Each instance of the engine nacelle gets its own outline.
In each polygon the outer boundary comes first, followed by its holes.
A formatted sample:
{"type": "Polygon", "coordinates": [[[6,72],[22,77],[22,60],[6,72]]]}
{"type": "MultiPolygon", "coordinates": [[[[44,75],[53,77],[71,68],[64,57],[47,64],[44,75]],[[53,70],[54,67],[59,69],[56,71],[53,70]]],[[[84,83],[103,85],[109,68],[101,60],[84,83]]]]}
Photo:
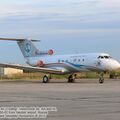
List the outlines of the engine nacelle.
{"type": "Polygon", "coordinates": [[[26,63],[32,66],[37,67],[37,66],[42,67],[44,66],[44,62],[41,60],[32,60],[34,61],[30,60],[32,61],[27,61],[26,63]]]}
{"type": "Polygon", "coordinates": [[[35,51],[35,55],[53,55],[54,53],[55,52],[51,49],[48,51],[41,51],[37,50],[35,51]]]}
{"type": "Polygon", "coordinates": [[[51,48],[48,52],[49,55],[53,55],[54,53],[54,52],[51,48]]]}
{"type": "Polygon", "coordinates": [[[44,66],[44,62],[41,60],[40,60],[37,62],[37,66],[42,67],[44,66]]]}

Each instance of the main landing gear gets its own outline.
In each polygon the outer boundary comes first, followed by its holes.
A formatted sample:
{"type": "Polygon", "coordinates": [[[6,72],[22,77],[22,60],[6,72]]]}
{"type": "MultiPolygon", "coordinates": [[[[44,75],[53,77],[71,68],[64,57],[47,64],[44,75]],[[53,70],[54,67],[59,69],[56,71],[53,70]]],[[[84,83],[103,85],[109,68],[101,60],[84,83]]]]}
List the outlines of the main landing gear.
{"type": "Polygon", "coordinates": [[[70,75],[68,78],[68,83],[74,83],[76,78],[76,74],[72,74],[74,75],[70,75]]]}
{"type": "MultiPolygon", "coordinates": [[[[73,74],[69,76],[68,79],[68,83],[74,83],[77,75],[75,74],[73,74]]],[[[43,83],[49,83],[50,79],[51,79],[51,75],[45,75],[43,78],[43,83]]]]}
{"type": "Polygon", "coordinates": [[[104,83],[104,73],[100,73],[99,83],[102,84],[104,83]]]}
{"type": "Polygon", "coordinates": [[[43,83],[48,83],[50,81],[51,77],[51,75],[45,75],[43,78],[43,83]]]}

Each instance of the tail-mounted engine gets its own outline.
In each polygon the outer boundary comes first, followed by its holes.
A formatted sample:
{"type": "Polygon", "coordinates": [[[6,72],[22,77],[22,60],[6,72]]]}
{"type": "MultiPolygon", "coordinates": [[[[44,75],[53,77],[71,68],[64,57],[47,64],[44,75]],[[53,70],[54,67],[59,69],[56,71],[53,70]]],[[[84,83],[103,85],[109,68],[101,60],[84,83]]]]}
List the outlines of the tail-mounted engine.
{"type": "Polygon", "coordinates": [[[37,55],[53,55],[54,53],[55,52],[51,49],[47,51],[42,51],[36,50],[35,53],[37,55]]]}

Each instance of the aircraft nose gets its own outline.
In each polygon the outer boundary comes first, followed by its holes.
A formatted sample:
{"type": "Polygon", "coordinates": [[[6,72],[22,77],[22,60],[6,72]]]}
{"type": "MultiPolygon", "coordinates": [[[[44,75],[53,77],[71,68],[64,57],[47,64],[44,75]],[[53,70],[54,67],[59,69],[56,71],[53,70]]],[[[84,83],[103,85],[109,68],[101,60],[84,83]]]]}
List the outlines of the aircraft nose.
{"type": "Polygon", "coordinates": [[[118,63],[117,62],[116,67],[117,70],[120,69],[120,63],[118,63]]]}
{"type": "Polygon", "coordinates": [[[109,71],[113,71],[118,70],[120,69],[120,63],[118,61],[111,59],[113,60],[102,61],[104,62],[102,62],[105,69],[109,71]]]}
{"type": "Polygon", "coordinates": [[[112,61],[112,65],[111,66],[112,70],[119,70],[120,68],[120,63],[117,61],[112,61]]]}

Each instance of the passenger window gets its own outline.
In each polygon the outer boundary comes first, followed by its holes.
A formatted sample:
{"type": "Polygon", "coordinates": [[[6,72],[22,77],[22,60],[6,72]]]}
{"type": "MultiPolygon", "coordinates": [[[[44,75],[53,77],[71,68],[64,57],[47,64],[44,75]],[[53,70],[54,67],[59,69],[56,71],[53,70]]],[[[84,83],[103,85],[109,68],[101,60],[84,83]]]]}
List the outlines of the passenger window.
{"type": "Polygon", "coordinates": [[[60,63],[60,60],[57,61],[60,63]]]}
{"type": "Polygon", "coordinates": [[[68,60],[65,61],[68,62],[68,60]]]}
{"type": "Polygon", "coordinates": [[[74,59],[74,62],[76,62],[76,59],[74,59]]]}

